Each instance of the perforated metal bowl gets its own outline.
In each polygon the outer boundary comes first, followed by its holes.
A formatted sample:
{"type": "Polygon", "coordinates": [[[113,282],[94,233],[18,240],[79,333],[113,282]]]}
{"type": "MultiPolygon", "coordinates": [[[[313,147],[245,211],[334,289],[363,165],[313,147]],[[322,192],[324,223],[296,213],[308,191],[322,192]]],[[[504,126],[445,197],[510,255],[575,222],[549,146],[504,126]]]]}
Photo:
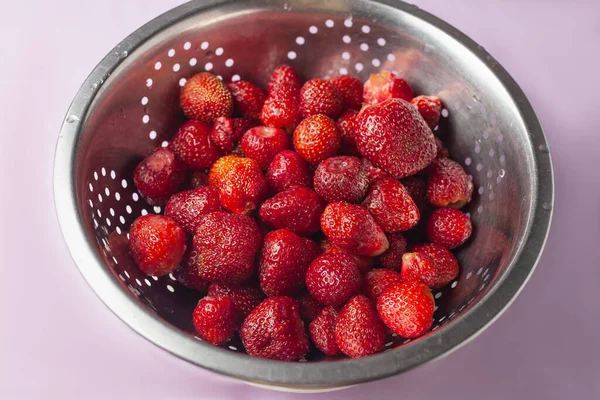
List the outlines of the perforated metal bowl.
{"type": "Polygon", "coordinates": [[[148,23],[122,42],[102,60],[77,93],[60,132],[55,163],[55,201],[62,230],[76,264],[94,291],[122,320],[153,343],[196,365],[246,381],[280,388],[318,390],[355,384],[400,373],[457,348],[492,322],[515,297],[529,277],[542,250],[550,223],[553,198],[553,180],[550,157],[543,132],[528,100],[510,76],[483,48],[449,25],[414,6],[397,1],[328,1],[294,0],[206,1],[187,3],[148,23]],[[160,208],[148,206],[137,194],[132,183],[132,168],[155,146],[166,145],[183,118],[178,105],[178,93],[186,78],[199,71],[212,71],[226,81],[243,78],[264,85],[273,67],[288,62],[305,77],[326,77],[347,72],[365,80],[371,72],[387,68],[406,78],[417,93],[439,95],[446,106],[440,128],[454,158],[463,163],[475,182],[475,193],[467,207],[475,226],[474,238],[457,252],[462,274],[450,286],[435,293],[437,308],[432,332],[415,341],[390,336],[383,353],[362,359],[321,359],[312,353],[301,363],[286,363],[248,357],[238,341],[219,349],[203,342],[195,336],[190,315],[199,295],[178,284],[172,276],[153,278],[142,275],[128,255],[126,235],[130,224],[140,214],[161,212],[160,208]]]}

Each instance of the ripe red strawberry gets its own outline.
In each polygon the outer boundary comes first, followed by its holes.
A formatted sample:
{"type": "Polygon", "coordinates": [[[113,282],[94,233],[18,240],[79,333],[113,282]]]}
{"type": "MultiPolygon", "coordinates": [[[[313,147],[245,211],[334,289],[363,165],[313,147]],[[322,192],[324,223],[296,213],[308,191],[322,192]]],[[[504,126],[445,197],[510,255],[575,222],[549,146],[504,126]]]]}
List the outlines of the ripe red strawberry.
{"type": "Polygon", "coordinates": [[[470,217],[460,211],[450,208],[442,208],[434,211],[429,218],[427,222],[427,235],[432,242],[441,244],[451,249],[458,247],[466,241],[470,236],[472,232],[472,225],[470,217]]]}
{"type": "Polygon", "coordinates": [[[321,228],[323,232],[334,245],[348,252],[366,256],[375,256],[381,254],[387,250],[389,245],[388,241],[383,231],[364,207],[347,203],[339,202],[341,203],[330,203],[325,209],[321,217],[321,228]]]}
{"type": "Polygon", "coordinates": [[[387,71],[383,71],[376,74],[372,74],[364,85],[363,98],[366,103],[371,104],[377,104],[393,98],[398,98],[410,102],[413,97],[413,91],[405,80],[397,77],[394,73],[387,71]]]}
{"type": "Polygon", "coordinates": [[[326,116],[320,114],[318,115],[313,115],[303,120],[296,128],[293,135],[293,142],[295,150],[308,162],[316,164],[327,158],[334,156],[341,146],[341,138],[333,120],[326,116]]]}
{"type": "Polygon", "coordinates": [[[271,127],[259,126],[248,130],[243,136],[241,142],[242,149],[246,157],[254,159],[263,170],[267,169],[275,156],[279,152],[287,149],[288,145],[288,136],[283,130],[271,127]]]}
{"type": "Polygon", "coordinates": [[[181,92],[180,99],[181,106],[187,118],[194,120],[198,120],[210,123],[214,122],[216,118],[221,116],[230,117],[233,112],[233,99],[231,93],[227,88],[215,75],[205,72],[201,72],[188,79],[181,92]]]}
{"type": "Polygon", "coordinates": [[[159,148],[146,157],[134,170],[133,175],[134,184],[137,190],[147,203],[153,206],[159,206],[164,205],[171,196],[178,190],[185,180],[184,166],[169,149],[163,148],[159,148]]]}
{"type": "Polygon", "coordinates": [[[369,184],[366,171],[360,159],[349,156],[338,156],[329,158],[322,161],[318,166],[315,172],[314,179],[314,187],[316,192],[328,202],[336,202],[343,201],[351,203],[359,203],[364,199],[369,184]]]}
{"type": "Polygon", "coordinates": [[[363,292],[371,301],[376,306],[377,301],[381,294],[398,283],[402,282],[402,278],[398,272],[389,269],[381,268],[378,268],[371,270],[365,275],[363,285],[363,292]]]}
{"type": "Polygon", "coordinates": [[[332,118],[336,117],[342,110],[343,101],[341,96],[336,87],[330,82],[320,79],[311,79],[302,86],[300,93],[300,109],[301,113],[304,118],[314,115],[322,114],[332,118]]]}
{"type": "Polygon", "coordinates": [[[449,207],[459,209],[465,205],[472,194],[473,188],[473,183],[460,164],[447,158],[441,158],[434,161],[430,168],[430,174],[427,186],[427,198],[430,203],[437,207],[449,207]]]}
{"type": "Polygon", "coordinates": [[[265,92],[257,86],[250,82],[242,80],[230,83],[226,86],[230,91],[232,95],[235,108],[238,114],[248,119],[256,121],[260,120],[261,111],[267,96],[265,92]]]}
{"type": "Polygon", "coordinates": [[[423,177],[419,176],[411,176],[401,180],[401,182],[404,186],[415,203],[421,214],[423,214],[429,206],[429,204],[427,201],[427,182],[423,177]]]}
{"type": "Polygon", "coordinates": [[[270,93],[265,102],[261,111],[261,120],[264,125],[282,129],[291,132],[301,120],[299,100],[299,94],[298,90],[286,89],[281,88],[270,93]]]}
{"type": "Polygon", "coordinates": [[[267,298],[252,311],[244,321],[240,330],[240,336],[247,353],[253,356],[284,361],[294,361],[306,354],[309,348],[309,341],[298,308],[298,303],[290,297],[280,296],[267,298]]]}
{"type": "Polygon", "coordinates": [[[261,244],[262,237],[258,226],[253,219],[245,215],[230,214],[222,212],[213,212],[202,216],[193,239],[193,244],[198,254],[198,269],[200,277],[209,281],[220,281],[225,283],[238,284],[248,279],[255,272],[254,258],[261,244]]]}
{"type": "Polygon", "coordinates": [[[348,75],[339,75],[329,79],[329,82],[333,84],[337,89],[342,99],[343,107],[358,110],[362,107],[363,89],[363,84],[358,78],[348,75]]]}
{"type": "Polygon", "coordinates": [[[255,125],[252,121],[242,118],[234,118],[220,117],[216,119],[210,135],[212,142],[220,148],[226,154],[231,154],[246,131],[255,125]]]}
{"type": "Polygon", "coordinates": [[[173,273],[178,282],[191,289],[197,290],[205,292],[208,288],[209,282],[202,279],[199,275],[197,263],[197,258],[198,254],[192,245],[189,245],[180,264],[173,273]]]}
{"type": "Polygon", "coordinates": [[[314,320],[321,311],[325,306],[317,301],[310,293],[306,292],[296,298],[298,302],[301,316],[303,320],[307,324],[314,320]]]}
{"type": "Polygon", "coordinates": [[[266,223],[278,229],[285,228],[300,235],[311,235],[317,233],[320,227],[320,218],[326,204],[312,189],[300,186],[293,186],[266,200],[262,205],[259,212],[260,218],[266,223]]]}
{"type": "Polygon", "coordinates": [[[309,329],[310,337],[315,346],[326,355],[331,356],[339,354],[340,350],[336,342],[335,335],[335,330],[338,312],[332,307],[325,307],[319,314],[309,325],[309,329]]]}
{"type": "Polygon", "coordinates": [[[175,194],[170,198],[165,207],[165,215],[170,217],[189,233],[192,234],[195,232],[199,219],[201,215],[215,211],[222,211],[219,201],[218,191],[215,187],[205,186],[196,189],[180,192],[175,194]]]}
{"type": "Polygon", "coordinates": [[[220,345],[229,341],[234,335],[237,317],[235,307],[232,301],[226,297],[217,298],[205,297],[198,302],[193,314],[193,322],[197,331],[202,338],[215,345],[220,345]]]}
{"type": "Polygon", "coordinates": [[[310,265],[306,273],[306,285],[308,290],[315,299],[321,303],[331,306],[338,306],[342,304],[346,301],[360,289],[362,282],[362,277],[354,259],[351,255],[344,253],[326,253],[316,258],[310,265]]]}
{"type": "Polygon", "coordinates": [[[354,358],[365,357],[379,352],[383,349],[385,341],[385,327],[379,318],[375,309],[364,295],[357,295],[348,301],[340,311],[336,323],[335,334],[336,342],[342,353],[354,358]]]}
{"type": "Polygon", "coordinates": [[[442,287],[448,284],[458,276],[459,270],[458,262],[452,253],[445,247],[439,244],[433,243],[427,243],[410,247],[410,253],[405,253],[402,258],[403,259],[401,273],[402,279],[406,281],[419,281],[434,289],[442,287]]]}
{"type": "Polygon", "coordinates": [[[304,280],[309,264],[319,255],[319,249],[316,244],[309,239],[304,238],[286,229],[280,229],[269,233],[264,238],[259,261],[258,272],[260,285],[264,293],[268,296],[274,296],[295,295],[303,289],[305,284],[304,280]]]}
{"type": "Polygon", "coordinates": [[[438,97],[434,96],[426,96],[422,95],[413,98],[410,102],[417,107],[418,111],[431,129],[433,129],[438,125],[441,113],[442,107],[441,101],[438,97]]]}
{"type": "Polygon", "coordinates": [[[275,155],[266,173],[266,179],[271,189],[276,192],[280,192],[294,185],[299,185],[307,187],[311,187],[312,183],[311,173],[305,160],[297,153],[291,150],[284,150],[275,155]]]}
{"type": "Polygon", "coordinates": [[[381,228],[386,232],[396,232],[405,231],[415,226],[418,222],[420,217],[419,210],[403,185],[398,181],[392,178],[380,178],[369,185],[368,192],[363,204],[370,213],[381,228]]]}
{"type": "Polygon", "coordinates": [[[400,99],[392,99],[382,103],[364,108],[356,118],[357,129],[355,136],[357,147],[361,153],[375,165],[397,178],[401,178],[414,174],[429,165],[436,155],[436,146],[433,134],[414,106],[400,99]]]}
{"type": "Polygon", "coordinates": [[[174,221],[169,217],[158,215],[147,215],[138,217],[133,223],[130,229],[130,241],[129,246],[131,254],[135,262],[141,271],[148,275],[159,276],[165,275],[175,270],[182,259],[186,248],[186,235],[184,230],[174,221]]]}
{"type": "Polygon", "coordinates": [[[432,324],[435,305],[433,296],[427,286],[418,282],[402,282],[386,290],[379,298],[377,304],[377,308],[379,315],[385,324],[395,333],[405,338],[415,338],[423,335],[429,330],[432,324]]]}
{"type": "Polygon", "coordinates": [[[390,177],[392,176],[388,173],[379,168],[374,166],[367,158],[363,158],[362,160],[364,168],[365,168],[369,182],[370,183],[380,178],[383,178],[390,177]]]}
{"type": "Polygon", "coordinates": [[[419,282],[429,285],[437,285],[438,279],[438,272],[434,264],[434,260],[425,254],[414,252],[406,252],[403,256],[403,262],[401,272],[403,279],[410,282],[419,282]]]}
{"type": "Polygon", "coordinates": [[[360,157],[361,155],[356,146],[355,136],[355,132],[357,128],[356,123],[356,116],[358,115],[358,111],[350,109],[343,112],[338,118],[336,122],[336,126],[341,137],[341,147],[340,152],[347,155],[360,157]]]}
{"type": "Polygon", "coordinates": [[[221,158],[214,163],[209,173],[209,185],[216,187],[219,191],[219,198],[221,203],[224,208],[234,213],[241,214],[246,214],[256,209],[266,196],[268,190],[268,186],[265,178],[258,164],[252,159],[230,155],[221,158]]]}
{"type": "Polygon", "coordinates": [[[402,255],[406,252],[407,246],[407,241],[401,233],[392,233],[387,235],[389,243],[389,249],[379,257],[379,262],[382,267],[390,269],[397,271],[401,271],[402,261],[402,255]]]}
{"type": "Polygon", "coordinates": [[[371,257],[348,253],[334,245],[328,240],[324,238],[320,243],[321,250],[325,253],[343,253],[350,254],[355,260],[358,268],[361,273],[365,273],[373,267],[375,263],[375,258],[371,257]]]}
{"type": "Polygon", "coordinates": [[[241,322],[257,306],[265,299],[265,296],[255,282],[250,281],[239,285],[230,285],[219,282],[211,282],[208,288],[208,296],[215,297],[225,297],[230,299],[235,306],[238,315],[241,322]]]}
{"type": "Polygon", "coordinates": [[[212,126],[206,123],[201,121],[188,121],[178,130],[169,144],[168,148],[190,169],[204,169],[208,168],[219,158],[224,154],[221,150],[212,140],[211,137],[212,126]]]}
{"type": "Polygon", "coordinates": [[[188,190],[195,189],[204,186],[208,185],[208,175],[203,172],[198,170],[190,173],[187,186],[188,190]]]}
{"type": "Polygon", "coordinates": [[[280,89],[293,90],[299,91],[302,85],[302,80],[294,69],[288,65],[279,65],[274,71],[271,76],[269,81],[267,90],[269,94],[280,89]]]}

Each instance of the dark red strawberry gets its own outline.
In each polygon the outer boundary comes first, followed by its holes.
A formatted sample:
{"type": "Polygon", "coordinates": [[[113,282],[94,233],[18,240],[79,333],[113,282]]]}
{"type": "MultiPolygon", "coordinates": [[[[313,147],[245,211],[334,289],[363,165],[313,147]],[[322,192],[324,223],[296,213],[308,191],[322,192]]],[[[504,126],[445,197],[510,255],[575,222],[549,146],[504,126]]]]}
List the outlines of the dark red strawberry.
{"type": "Polygon", "coordinates": [[[342,103],[344,108],[359,110],[362,106],[363,92],[363,84],[358,78],[348,75],[339,75],[329,79],[329,82],[333,84],[337,89],[342,99],[342,103]]]}
{"type": "Polygon", "coordinates": [[[381,294],[398,283],[402,282],[401,276],[398,272],[384,268],[377,268],[367,272],[367,273],[364,277],[363,288],[363,292],[371,301],[376,306],[377,301],[381,294]]]}
{"type": "Polygon", "coordinates": [[[434,161],[429,169],[431,170],[427,186],[427,198],[430,203],[437,207],[449,207],[459,209],[463,207],[471,196],[473,191],[473,183],[460,164],[447,158],[441,158],[434,161]]]}
{"type": "Polygon", "coordinates": [[[193,239],[194,248],[198,253],[198,270],[201,278],[210,281],[219,281],[234,284],[240,283],[248,279],[255,271],[254,258],[261,244],[262,237],[258,226],[254,220],[245,215],[229,214],[222,212],[213,212],[202,216],[193,239]]]}
{"type": "Polygon", "coordinates": [[[238,157],[245,158],[245,156],[241,147],[241,143],[238,142],[238,143],[234,149],[232,150],[231,155],[237,156],[238,157]]]}
{"type": "Polygon", "coordinates": [[[293,135],[293,144],[296,151],[308,162],[316,164],[327,158],[334,156],[340,148],[341,144],[341,139],[336,127],[335,122],[325,115],[317,114],[319,115],[313,115],[303,120],[296,128],[293,135]]]}
{"type": "Polygon", "coordinates": [[[246,157],[254,159],[263,170],[266,170],[269,166],[276,154],[288,148],[288,137],[284,130],[271,127],[259,126],[248,130],[242,138],[241,143],[242,149],[246,157]]]}
{"type": "Polygon", "coordinates": [[[199,188],[180,192],[175,194],[170,198],[165,207],[165,215],[170,217],[189,233],[192,234],[195,232],[199,219],[201,215],[215,211],[223,211],[219,202],[218,189],[208,186],[204,186],[199,188]]]}
{"type": "Polygon", "coordinates": [[[197,331],[202,338],[215,345],[220,345],[226,343],[233,337],[235,330],[237,316],[234,304],[229,298],[224,297],[220,298],[205,297],[198,302],[193,314],[193,319],[194,325],[197,331]]]}
{"type": "Polygon", "coordinates": [[[319,250],[316,244],[309,239],[304,238],[286,229],[281,229],[268,233],[264,238],[262,249],[260,255],[258,270],[260,285],[264,293],[268,296],[296,295],[304,288],[306,272],[310,263],[318,256],[319,250]]]}
{"type": "Polygon", "coordinates": [[[294,361],[306,354],[309,348],[309,340],[299,313],[297,301],[289,297],[281,296],[267,298],[252,311],[244,321],[240,330],[240,336],[247,353],[253,356],[284,361],[294,361]]]}
{"type": "Polygon", "coordinates": [[[208,177],[206,173],[197,170],[190,173],[188,180],[187,188],[190,190],[193,189],[208,185],[208,177]]]}
{"type": "Polygon", "coordinates": [[[379,352],[383,349],[385,341],[385,327],[379,318],[375,309],[371,304],[368,298],[362,295],[357,295],[348,301],[340,311],[336,323],[335,334],[336,342],[342,353],[354,358],[365,357],[379,352]]]}
{"type": "Polygon", "coordinates": [[[375,263],[375,258],[371,257],[354,254],[348,253],[334,245],[328,240],[324,238],[320,243],[321,250],[325,253],[346,253],[351,255],[355,260],[358,268],[361,273],[365,273],[373,267],[375,263]]]}
{"type": "Polygon", "coordinates": [[[301,316],[304,322],[308,324],[318,315],[325,306],[317,301],[310,293],[306,292],[296,298],[298,302],[301,316]]]}
{"type": "Polygon", "coordinates": [[[230,155],[221,158],[214,163],[209,173],[209,185],[216,187],[219,191],[219,198],[221,203],[224,208],[234,213],[241,214],[247,214],[256,209],[266,196],[268,189],[268,185],[264,176],[258,164],[252,159],[230,155]]]}
{"type": "Polygon", "coordinates": [[[411,176],[401,180],[401,182],[404,186],[415,203],[421,214],[425,212],[430,206],[427,200],[427,183],[424,177],[418,176],[411,176]]]}
{"type": "Polygon", "coordinates": [[[448,149],[444,147],[442,140],[437,137],[435,137],[436,147],[437,151],[436,156],[436,158],[447,158],[449,157],[449,153],[448,149]]]}
{"type": "Polygon", "coordinates": [[[459,272],[459,266],[457,261],[453,254],[445,247],[439,244],[433,243],[427,243],[418,245],[412,246],[409,253],[404,253],[401,273],[402,279],[406,281],[419,281],[434,289],[442,287],[448,284],[458,276],[459,272]]]}
{"type": "Polygon", "coordinates": [[[235,109],[239,115],[254,121],[259,121],[262,108],[267,97],[265,92],[257,86],[250,82],[242,80],[230,83],[226,86],[230,91],[232,95],[235,109]]]}
{"type": "Polygon", "coordinates": [[[312,187],[312,180],[311,173],[305,160],[297,153],[291,150],[284,150],[275,155],[266,173],[266,179],[271,189],[276,192],[280,192],[294,185],[298,185],[308,187],[312,187]]]}
{"type": "Polygon", "coordinates": [[[360,159],[349,156],[338,156],[329,158],[322,161],[318,166],[315,172],[314,179],[314,187],[316,192],[328,202],[336,202],[343,201],[351,203],[359,203],[364,199],[369,184],[366,171],[360,159]]]}
{"type": "Polygon", "coordinates": [[[394,73],[387,71],[383,71],[376,74],[371,74],[369,79],[364,85],[363,97],[365,102],[369,104],[377,104],[393,98],[398,98],[410,102],[413,97],[413,91],[405,80],[397,77],[394,73]]]}
{"type": "Polygon", "coordinates": [[[402,255],[406,252],[407,246],[407,241],[401,233],[392,233],[387,235],[389,244],[388,250],[379,257],[379,262],[382,267],[390,269],[397,271],[400,271],[402,264],[402,255]]]}
{"type": "Polygon", "coordinates": [[[312,189],[300,186],[292,186],[269,199],[264,202],[261,207],[259,213],[260,218],[268,224],[278,229],[285,228],[290,230],[300,235],[311,235],[317,233],[320,228],[320,218],[326,204],[312,189]]]}
{"type": "Polygon", "coordinates": [[[222,151],[211,139],[212,126],[202,121],[188,121],[178,130],[169,144],[168,148],[190,169],[207,169],[219,158],[223,155],[222,151]]]}
{"type": "Polygon", "coordinates": [[[418,282],[402,282],[390,288],[381,294],[377,303],[377,308],[379,315],[385,324],[395,333],[405,338],[415,338],[423,335],[429,330],[432,324],[435,305],[433,296],[427,286],[418,282]]]}
{"type": "Polygon", "coordinates": [[[147,203],[153,206],[163,206],[167,201],[181,186],[185,179],[184,166],[169,149],[163,148],[159,148],[146,157],[135,169],[133,173],[133,179],[135,187],[147,203]]]}
{"type": "Polygon", "coordinates": [[[228,117],[232,115],[233,111],[233,99],[231,93],[223,83],[215,75],[205,72],[201,72],[188,79],[181,92],[180,99],[181,106],[186,116],[192,120],[200,120],[209,123],[214,122],[216,118],[223,116],[228,117]]]}
{"type": "Polygon", "coordinates": [[[366,256],[374,256],[384,253],[388,248],[389,244],[385,235],[381,228],[377,225],[373,218],[364,207],[347,203],[330,203],[325,209],[321,217],[321,228],[323,232],[334,245],[348,252],[366,256]]]}
{"type": "Polygon", "coordinates": [[[331,306],[338,306],[342,304],[346,301],[360,289],[362,282],[362,277],[354,259],[351,255],[344,253],[326,253],[313,260],[306,273],[306,285],[308,290],[315,299],[321,303],[331,306]]]}
{"type": "Polygon", "coordinates": [[[341,96],[336,87],[330,82],[318,78],[307,81],[302,87],[300,93],[300,110],[303,117],[306,118],[313,115],[323,114],[329,117],[334,118],[342,111],[343,101],[341,96]]]}
{"type": "Polygon", "coordinates": [[[472,230],[472,224],[469,216],[457,210],[450,208],[442,208],[434,211],[429,218],[427,222],[427,235],[432,242],[444,245],[450,249],[456,248],[465,242],[471,236],[472,230]]]}
{"type": "Polygon", "coordinates": [[[400,99],[391,99],[379,104],[364,108],[356,118],[357,129],[355,137],[358,150],[375,165],[397,178],[401,178],[414,174],[429,165],[436,155],[436,146],[433,134],[414,106],[400,99]]]}
{"type": "Polygon", "coordinates": [[[173,273],[178,282],[191,289],[206,292],[209,282],[202,279],[199,275],[197,263],[197,258],[198,254],[191,244],[187,248],[182,261],[173,273]]]}
{"type": "Polygon", "coordinates": [[[289,90],[294,90],[299,91],[302,85],[302,80],[295,70],[288,65],[279,65],[274,71],[271,76],[269,81],[267,90],[269,94],[280,89],[289,90]]]}
{"type": "Polygon", "coordinates": [[[129,232],[130,236],[129,248],[132,256],[141,271],[148,275],[158,276],[162,276],[174,271],[182,260],[184,254],[186,249],[186,235],[184,230],[174,221],[169,217],[158,215],[147,215],[138,217],[132,224],[129,232]]]}
{"type": "Polygon", "coordinates": [[[335,335],[335,330],[338,312],[332,307],[325,307],[320,313],[309,325],[309,329],[310,337],[315,346],[326,355],[331,356],[339,354],[340,350],[336,342],[335,335]]]}
{"type": "Polygon", "coordinates": [[[363,204],[370,213],[381,228],[386,232],[396,232],[405,231],[413,227],[418,223],[420,216],[419,210],[410,196],[408,192],[400,182],[390,177],[378,179],[369,185],[368,192],[363,204]]]}
{"type": "Polygon", "coordinates": [[[215,120],[213,128],[210,135],[212,142],[218,146],[226,154],[231,154],[239,143],[239,142],[246,131],[256,125],[252,121],[242,118],[234,118],[220,117],[215,120]]]}
{"type": "Polygon", "coordinates": [[[410,102],[417,107],[418,111],[431,129],[433,129],[438,125],[441,113],[442,107],[441,101],[438,97],[434,96],[426,96],[422,95],[413,98],[410,102]]]}
{"type": "Polygon", "coordinates": [[[356,146],[355,136],[355,132],[357,128],[356,123],[356,116],[358,115],[358,111],[350,109],[343,112],[337,119],[336,124],[337,129],[340,134],[342,143],[340,151],[343,154],[352,156],[361,157],[361,155],[356,146]]]}
{"type": "Polygon", "coordinates": [[[228,298],[232,301],[241,320],[240,322],[257,306],[265,299],[265,295],[262,292],[257,283],[250,281],[242,284],[236,285],[225,284],[220,282],[211,282],[208,288],[208,296],[215,297],[224,297],[228,298]]]}

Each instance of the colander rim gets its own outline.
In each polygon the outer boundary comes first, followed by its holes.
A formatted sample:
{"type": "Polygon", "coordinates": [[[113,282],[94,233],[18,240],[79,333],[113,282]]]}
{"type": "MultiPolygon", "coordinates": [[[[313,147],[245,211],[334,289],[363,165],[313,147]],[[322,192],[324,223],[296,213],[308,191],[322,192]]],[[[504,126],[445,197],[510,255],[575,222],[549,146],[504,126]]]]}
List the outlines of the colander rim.
{"type": "MultiPolygon", "coordinates": [[[[124,52],[131,53],[153,35],[201,11],[232,2],[232,0],[199,0],[183,4],[161,15],[138,29],[119,44],[97,65],[79,90],[69,108],[59,134],[54,161],[54,196],[57,215],[65,241],[80,272],[99,298],[121,319],[135,331],[156,345],[189,362],[220,374],[255,383],[301,389],[340,387],[383,378],[403,372],[453,351],[466,343],[497,319],[520,292],[536,266],[546,241],[552,217],[552,207],[541,207],[554,202],[554,180],[551,157],[548,151],[534,153],[535,174],[532,218],[522,243],[521,252],[504,278],[476,305],[442,329],[400,348],[364,358],[314,363],[290,363],[261,359],[223,349],[201,342],[158,319],[131,296],[105,267],[102,261],[94,252],[95,243],[87,240],[83,224],[77,213],[77,206],[74,163],[79,134],[89,107],[100,89],[93,82],[105,81],[120,63],[124,52]]],[[[413,5],[395,0],[377,0],[373,2],[407,13],[436,27],[470,50],[497,78],[506,88],[528,129],[533,149],[548,148],[540,122],[523,91],[503,67],[477,43],[451,25],[413,5]]],[[[249,0],[250,4],[260,0],[249,0]]]]}

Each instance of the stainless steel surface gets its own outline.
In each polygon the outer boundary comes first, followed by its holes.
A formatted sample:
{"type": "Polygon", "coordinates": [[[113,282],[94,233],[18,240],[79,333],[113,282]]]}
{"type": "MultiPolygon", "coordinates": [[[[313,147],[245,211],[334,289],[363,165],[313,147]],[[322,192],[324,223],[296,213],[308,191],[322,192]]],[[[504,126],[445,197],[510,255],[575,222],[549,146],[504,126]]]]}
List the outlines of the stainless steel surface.
{"type": "Polygon", "coordinates": [[[485,50],[452,27],[412,5],[394,1],[247,1],[197,1],[180,6],[145,25],[112,50],[89,76],[72,103],[60,133],[55,162],[55,201],[64,237],[82,274],[101,299],[126,323],[150,341],[180,357],[205,368],[254,383],[297,389],[326,389],[378,379],[405,371],[457,348],[491,323],[519,292],[533,270],[544,245],[552,214],[553,184],[551,160],[542,129],[526,97],[509,75],[485,50]],[[252,358],[243,353],[239,341],[218,349],[195,338],[190,315],[199,295],[181,286],[171,277],[147,278],[135,266],[127,253],[126,234],[130,223],[141,213],[161,212],[145,204],[135,192],[131,178],[132,169],[153,147],[165,145],[183,119],[177,102],[180,85],[195,72],[209,70],[227,81],[241,78],[265,84],[274,66],[287,62],[306,77],[351,73],[364,80],[370,73],[384,68],[397,72],[409,81],[417,93],[438,94],[446,105],[440,128],[452,154],[474,178],[475,192],[468,208],[475,225],[474,239],[457,253],[462,273],[451,286],[435,293],[437,308],[433,332],[415,341],[390,336],[385,352],[363,359],[321,359],[312,353],[301,363],[286,363],[252,358]]]}

